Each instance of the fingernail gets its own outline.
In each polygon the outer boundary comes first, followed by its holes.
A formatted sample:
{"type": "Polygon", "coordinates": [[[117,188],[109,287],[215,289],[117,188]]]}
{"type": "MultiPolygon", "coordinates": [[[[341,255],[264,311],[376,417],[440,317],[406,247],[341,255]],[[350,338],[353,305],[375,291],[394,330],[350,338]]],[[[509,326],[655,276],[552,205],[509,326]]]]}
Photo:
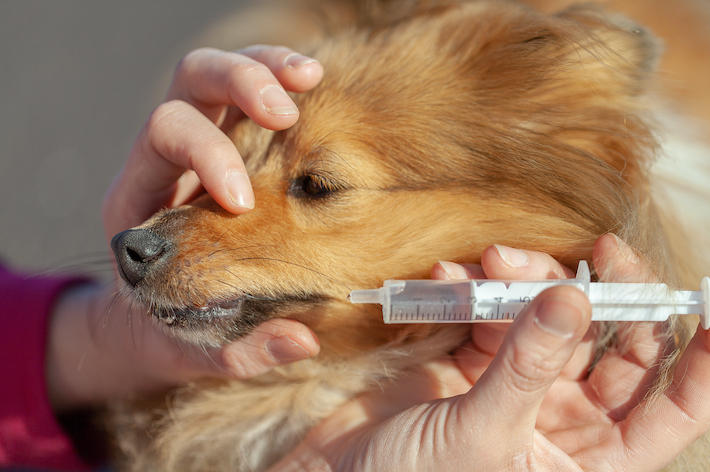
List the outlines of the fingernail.
{"type": "Polygon", "coordinates": [[[279,364],[284,364],[308,358],[309,354],[307,350],[289,338],[283,337],[276,337],[271,339],[266,343],[265,348],[272,358],[279,364]]]}
{"type": "Polygon", "coordinates": [[[289,67],[296,68],[300,67],[307,64],[316,63],[320,62],[315,59],[302,55],[298,53],[292,53],[287,56],[284,60],[284,64],[289,67]]]}
{"type": "Polygon", "coordinates": [[[534,320],[537,326],[542,330],[552,335],[567,339],[573,337],[582,322],[583,315],[581,310],[576,306],[560,299],[551,298],[542,302],[537,308],[535,313],[534,320]]]}
{"type": "Polygon", "coordinates": [[[248,176],[240,171],[232,171],[228,178],[227,183],[230,199],[233,205],[244,208],[253,209],[255,205],[255,199],[252,187],[248,176]]]}
{"type": "Polygon", "coordinates": [[[633,264],[637,264],[639,262],[639,258],[631,248],[620,238],[614,234],[614,237],[617,243],[618,248],[618,252],[624,259],[633,264]]]}
{"type": "Polygon", "coordinates": [[[522,267],[527,264],[528,260],[527,252],[521,250],[515,249],[505,246],[498,245],[494,245],[499,253],[500,257],[505,263],[511,267],[516,268],[522,267]]]}
{"type": "Polygon", "coordinates": [[[454,263],[446,261],[439,261],[440,265],[444,271],[448,279],[453,280],[469,279],[468,274],[464,267],[454,263]]]}
{"type": "Polygon", "coordinates": [[[292,100],[282,88],[275,85],[270,85],[263,88],[260,93],[262,104],[265,110],[270,113],[276,115],[292,115],[298,113],[298,109],[292,100]]]}

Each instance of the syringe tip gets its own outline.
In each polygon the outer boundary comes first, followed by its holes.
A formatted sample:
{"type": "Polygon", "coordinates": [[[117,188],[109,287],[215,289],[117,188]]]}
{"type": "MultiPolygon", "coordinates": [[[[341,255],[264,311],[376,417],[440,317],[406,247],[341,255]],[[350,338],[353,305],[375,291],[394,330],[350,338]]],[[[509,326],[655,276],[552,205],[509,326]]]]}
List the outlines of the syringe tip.
{"type": "Polygon", "coordinates": [[[368,289],[364,290],[355,290],[351,292],[348,298],[351,303],[381,303],[380,298],[380,289],[368,289]]]}

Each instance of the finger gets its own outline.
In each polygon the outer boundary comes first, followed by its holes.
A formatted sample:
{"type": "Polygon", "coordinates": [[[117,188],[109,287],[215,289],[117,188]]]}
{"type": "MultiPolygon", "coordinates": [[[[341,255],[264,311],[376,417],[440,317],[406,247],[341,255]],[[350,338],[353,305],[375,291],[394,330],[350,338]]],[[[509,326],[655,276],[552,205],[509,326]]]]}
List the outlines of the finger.
{"type": "Polygon", "coordinates": [[[486,278],[481,266],[477,264],[458,264],[446,261],[440,261],[432,266],[431,279],[447,280],[481,279],[486,278]]]}
{"type": "MultiPolygon", "coordinates": [[[[602,405],[612,413],[613,418],[621,418],[645,396],[656,377],[661,360],[666,353],[663,334],[665,323],[636,322],[634,323],[617,323],[617,348],[606,352],[597,364],[589,379],[590,384],[597,394],[602,405]],[[616,380],[609,382],[609,377],[616,380]]],[[[656,278],[643,259],[638,256],[624,241],[611,233],[598,238],[593,247],[593,259],[596,272],[599,278],[606,282],[656,282],[656,278]]]]}
{"type": "Polygon", "coordinates": [[[193,169],[205,188],[220,206],[234,213],[243,213],[254,207],[254,196],[242,159],[233,143],[202,114],[185,102],[173,101],[160,105],[152,114],[136,140],[123,170],[107,194],[103,210],[106,230],[110,236],[141,223],[162,207],[178,205],[183,202],[175,201],[177,187],[176,183],[186,169],[193,169]]]}
{"type": "Polygon", "coordinates": [[[572,270],[558,262],[547,254],[534,251],[521,250],[500,245],[492,245],[485,249],[482,254],[481,264],[458,264],[442,261],[434,265],[432,269],[432,278],[447,280],[452,279],[470,279],[474,278],[505,279],[527,279],[531,280],[540,279],[549,279],[570,278],[576,276],[572,270]]]}
{"type": "MultiPolygon", "coordinates": [[[[473,341],[469,341],[455,350],[453,356],[457,366],[469,383],[473,384],[477,383],[480,378],[490,365],[494,358],[496,350],[490,350],[485,347],[481,347],[473,341]]],[[[495,338],[494,344],[498,347],[501,345],[507,331],[507,326],[503,327],[497,324],[477,326],[473,328],[474,333],[478,334],[479,330],[490,332],[490,334],[479,336],[482,339],[486,339],[495,338]],[[500,332],[495,330],[500,328],[500,332]]]]}
{"type": "MultiPolygon", "coordinates": [[[[597,277],[604,282],[656,283],[657,279],[644,260],[637,255],[633,249],[617,236],[613,234],[608,234],[598,237],[593,247],[593,262],[597,277]]],[[[618,343],[626,359],[644,369],[648,369],[656,365],[661,355],[660,348],[661,333],[664,325],[659,323],[638,323],[617,323],[618,343]]]]}
{"type": "Polygon", "coordinates": [[[558,262],[547,254],[543,253],[512,248],[500,245],[494,245],[486,248],[482,254],[481,264],[488,278],[503,279],[530,279],[528,280],[571,278],[575,275],[573,271],[558,262]]]}
{"type": "Polygon", "coordinates": [[[171,386],[184,381],[198,379],[207,376],[226,378],[248,379],[264,373],[277,366],[313,357],[319,352],[320,346],[316,335],[306,326],[293,320],[280,319],[262,323],[247,336],[221,348],[201,349],[193,345],[178,343],[173,339],[154,335],[146,346],[151,351],[142,353],[145,359],[150,359],[153,367],[160,370],[151,373],[150,377],[152,381],[161,380],[164,385],[171,386]]]}
{"type": "MultiPolygon", "coordinates": [[[[574,273],[547,254],[531,251],[520,250],[494,244],[483,251],[482,265],[469,264],[461,265],[448,262],[438,262],[432,269],[432,278],[447,279],[485,278],[518,279],[544,279],[573,277],[574,273]]],[[[492,324],[481,324],[474,327],[472,333],[472,342],[460,348],[455,354],[461,369],[470,373],[469,381],[475,382],[486,369],[500,346],[508,329],[508,325],[496,323],[492,324]]],[[[575,353],[575,360],[565,371],[566,376],[580,376],[589,363],[592,346],[590,341],[575,353]]]]}
{"type": "Polygon", "coordinates": [[[595,242],[593,249],[593,262],[597,276],[601,281],[621,283],[626,282],[643,282],[648,283],[658,281],[647,265],[622,239],[613,234],[607,234],[599,237],[595,242]]]}
{"type": "Polygon", "coordinates": [[[603,454],[613,460],[610,470],[656,470],[664,461],[669,461],[688,447],[694,440],[707,432],[710,427],[710,391],[707,387],[710,383],[710,332],[698,328],[696,334],[685,351],[675,372],[672,384],[660,399],[653,401],[646,401],[634,409],[623,422],[618,423],[598,446],[579,452],[575,458],[584,467],[598,460],[599,454],[603,454]],[[647,454],[650,449],[654,454],[647,454]]]}
{"type": "Polygon", "coordinates": [[[504,436],[506,431],[527,431],[530,435],[534,429],[538,410],[545,394],[573,354],[576,347],[588,329],[591,317],[591,307],[585,295],[580,291],[571,287],[557,286],[542,292],[514,322],[491,365],[468,395],[472,398],[465,401],[474,414],[491,419],[490,432],[504,436]]]}
{"type": "MultiPolygon", "coordinates": [[[[502,342],[509,326],[506,324],[489,323],[472,326],[472,340],[459,347],[455,352],[453,357],[460,371],[463,372],[469,382],[473,385],[488,367],[495,353],[502,342]]],[[[446,261],[441,261],[432,266],[431,279],[448,280],[481,279],[487,278],[480,264],[458,264],[446,261]]]]}
{"type": "Polygon", "coordinates": [[[266,65],[283,86],[287,90],[300,93],[310,90],[319,83],[323,75],[323,68],[316,59],[302,55],[289,48],[281,46],[256,45],[235,51],[266,65]]]}
{"type": "MultiPolygon", "coordinates": [[[[574,273],[568,268],[558,262],[550,256],[540,252],[521,250],[499,245],[493,245],[484,250],[480,267],[473,265],[461,266],[448,262],[441,262],[432,269],[432,276],[452,279],[471,278],[518,279],[549,279],[574,277],[574,273]],[[470,277],[473,273],[476,277],[470,277]]],[[[472,336],[473,344],[462,348],[457,354],[461,367],[470,372],[477,372],[476,377],[481,374],[503,341],[508,326],[497,324],[478,325],[473,329],[472,336]]],[[[576,356],[583,366],[588,364],[590,347],[588,343],[583,352],[579,352],[576,356]]],[[[579,371],[584,367],[573,367],[573,371],[579,371]]]]}
{"type": "Polygon", "coordinates": [[[236,341],[222,349],[221,356],[222,365],[227,373],[234,378],[243,379],[251,378],[266,372],[277,366],[309,358],[318,354],[320,347],[317,337],[307,326],[292,320],[278,319],[261,324],[247,338],[236,341]]]}
{"type": "MultiPolygon", "coordinates": [[[[502,342],[509,326],[506,324],[488,323],[472,326],[472,340],[457,349],[453,356],[461,372],[464,372],[470,383],[474,384],[488,367],[495,353],[502,342]]],[[[441,261],[432,266],[431,279],[448,280],[481,279],[487,278],[480,264],[458,264],[446,261],[441,261]]]]}
{"type": "Polygon", "coordinates": [[[322,67],[317,61],[297,54],[288,48],[259,46],[236,52],[228,52],[207,48],[195,50],[183,58],[177,68],[167,98],[183,100],[193,105],[218,126],[224,118],[228,106],[236,107],[264,128],[279,130],[292,126],[298,120],[298,109],[285,90],[300,92],[310,89],[320,81],[323,71],[322,67]]]}

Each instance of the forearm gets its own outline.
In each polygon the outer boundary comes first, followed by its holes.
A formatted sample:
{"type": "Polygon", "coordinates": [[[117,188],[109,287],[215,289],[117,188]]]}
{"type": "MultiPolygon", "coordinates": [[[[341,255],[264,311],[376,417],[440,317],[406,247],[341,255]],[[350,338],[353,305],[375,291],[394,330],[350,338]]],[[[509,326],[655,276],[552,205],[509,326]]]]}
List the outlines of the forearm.
{"type": "MultiPolygon", "coordinates": [[[[101,317],[96,315],[103,309],[107,310],[100,296],[101,292],[98,286],[93,284],[72,287],[64,292],[57,301],[50,321],[46,355],[46,375],[48,392],[53,408],[59,412],[78,407],[97,404],[109,398],[117,386],[115,376],[111,365],[107,364],[101,343],[106,335],[101,317]]],[[[124,315],[106,311],[106,320],[124,315]]]]}
{"type": "Polygon", "coordinates": [[[137,306],[131,307],[112,286],[82,285],[66,290],[56,303],[50,322],[47,349],[46,374],[49,394],[53,407],[59,412],[79,407],[100,406],[111,400],[130,394],[165,390],[183,381],[204,375],[199,364],[195,363],[190,346],[177,346],[151,318],[145,316],[137,306]]]}

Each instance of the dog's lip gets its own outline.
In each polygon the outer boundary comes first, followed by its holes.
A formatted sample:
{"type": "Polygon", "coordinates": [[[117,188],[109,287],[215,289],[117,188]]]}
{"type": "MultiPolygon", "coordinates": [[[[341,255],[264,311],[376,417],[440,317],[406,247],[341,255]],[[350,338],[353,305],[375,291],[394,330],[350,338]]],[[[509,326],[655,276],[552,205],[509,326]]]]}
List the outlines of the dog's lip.
{"type": "Polygon", "coordinates": [[[328,295],[315,294],[289,294],[278,297],[247,295],[224,301],[214,302],[198,306],[174,306],[154,304],[148,312],[166,324],[173,327],[186,327],[190,325],[208,325],[214,323],[218,324],[244,318],[249,325],[271,318],[286,310],[319,305],[331,299],[328,295]]]}
{"type": "Polygon", "coordinates": [[[245,298],[241,297],[229,301],[202,306],[171,307],[161,306],[153,307],[150,313],[168,325],[172,325],[182,320],[188,319],[196,317],[205,320],[235,316],[239,314],[242,310],[245,298]]]}
{"type": "Polygon", "coordinates": [[[222,346],[246,335],[262,323],[275,318],[282,318],[312,309],[326,302],[332,298],[321,294],[290,294],[276,296],[257,296],[253,294],[240,294],[237,298],[196,303],[189,306],[152,303],[147,313],[171,331],[171,335],[192,343],[217,347],[222,346]]]}

